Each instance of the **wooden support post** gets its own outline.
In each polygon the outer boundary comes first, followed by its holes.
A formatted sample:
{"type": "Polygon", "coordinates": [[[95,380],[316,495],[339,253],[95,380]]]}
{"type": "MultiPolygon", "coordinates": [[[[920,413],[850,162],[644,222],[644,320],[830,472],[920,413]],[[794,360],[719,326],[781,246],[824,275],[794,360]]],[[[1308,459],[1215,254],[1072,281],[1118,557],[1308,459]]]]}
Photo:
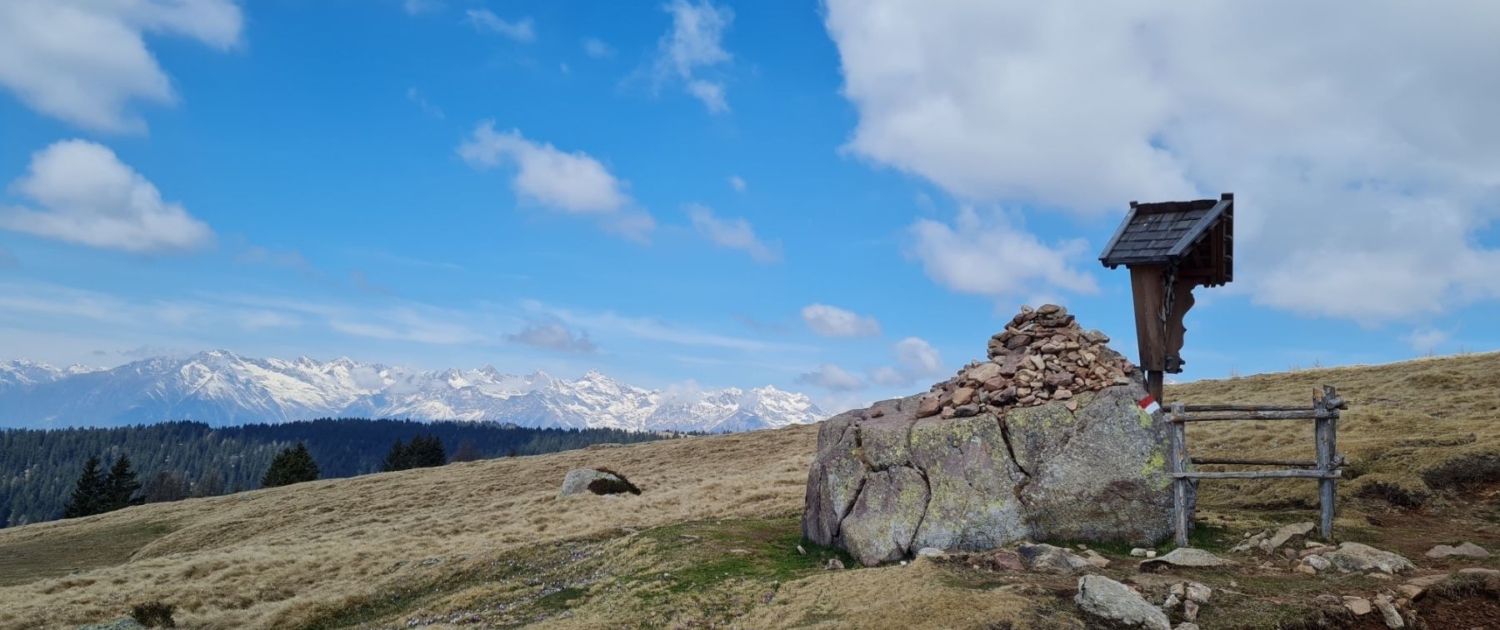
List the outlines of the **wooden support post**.
{"type": "Polygon", "coordinates": [[[1149,394],[1160,404],[1165,403],[1164,398],[1164,372],[1152,370],[1146,373],[1147,380],[1146,385],[1149,394]]]}
{"type": "MultiPolygon", "coordinates": [[[[1184,422],[1170,422],[1171,438],[1170,442],[1171,452],[1171,467],[1173,475],[1173,515],[1175,530],[1175,542],[1178,547],[1189,547],[1190,518],[1188,500],[1189,486],[1192,480],[1179,476],[1188,472],[1189,458],[1186,443],[1186,426],[1184,422]]],[[[1183,402],[1173,402],[1171,412],[1174,418],[1183,413],[1183,402]]]]}
{"type": "Polygon", "coordinates": [[[1335,509],[1336,493],[1334,473],[1335,467],[1337,408],[1339,399],[1333,388],[1325,386],[1323,394],[1314,401],[1320,417],[1315,420],[1315,429],[1317,469],[1327,475],[1319,480],[1320,514],[1320,534],[1325,541],[1332,541],[1332,525],[1335,509]]]}

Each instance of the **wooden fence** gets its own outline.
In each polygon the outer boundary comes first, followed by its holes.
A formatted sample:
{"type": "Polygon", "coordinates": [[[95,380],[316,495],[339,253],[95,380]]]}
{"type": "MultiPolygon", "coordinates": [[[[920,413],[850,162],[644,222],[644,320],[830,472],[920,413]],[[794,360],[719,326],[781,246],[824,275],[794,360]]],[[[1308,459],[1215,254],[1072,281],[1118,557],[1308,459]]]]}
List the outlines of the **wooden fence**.
{"type": "Polygon", "coordinates": [[[1174,480],[1174,504],[1173,511],[1177,546],[1188,547],[1194,509],[1190,506],[1194,479],[1251,479],[1300,478],[1317,479],[1319,486],[1320,516],[1320,532],[1324,540],[1331,540],[1335,500],[1335,482],[1341,475],[1342,455],[1336,453],[1338,412],[1348,407],[1332,386],[1324,386],[1321,395],[1315,395],[1312,407],[1249,405],[1188,405],[1174,401],[1170,412],[1171,428],[1172,476],[1174,480]],[[1186,443],[1186,423],[1220,421],[1310,420],[1315,420],[1316,461],[1242,458],[1199,458],[1189,456],[1186,443]],[[1282,466],[1290,469],[1265,471],[1198,472],[1189,469],[1189,464],[1217,465],[1282,466]]]}

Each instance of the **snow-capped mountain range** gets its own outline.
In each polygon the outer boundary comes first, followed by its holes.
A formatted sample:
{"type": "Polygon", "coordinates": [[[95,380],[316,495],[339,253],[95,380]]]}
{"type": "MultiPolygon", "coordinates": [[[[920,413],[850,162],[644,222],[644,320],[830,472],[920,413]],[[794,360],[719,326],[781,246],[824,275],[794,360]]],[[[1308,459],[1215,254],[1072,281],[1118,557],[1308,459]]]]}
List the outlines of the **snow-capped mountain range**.
{"type": "Polygon", "coordinates": [[[816,422],[829,416],[805,395],[770,387],[687,392],[663,392],[633,387],[592,370],[577,381],[552,377],[540,371],[523,376],[504,374],[489,366],[468,370],[425,371],[402,367],[361,363],[345,358],[322,362],[304,357],[294,360],[245,358],[221,349],[183,357],[156,357],[108,369],[81,367],[62,368],[24,360],[0,362],[0,427],[108,426],[189,419],[216,425],[290,421],[326,417],[395,418],[509,422],[528,427],[595,428],[721,432],[750,430],[816,422]]]}

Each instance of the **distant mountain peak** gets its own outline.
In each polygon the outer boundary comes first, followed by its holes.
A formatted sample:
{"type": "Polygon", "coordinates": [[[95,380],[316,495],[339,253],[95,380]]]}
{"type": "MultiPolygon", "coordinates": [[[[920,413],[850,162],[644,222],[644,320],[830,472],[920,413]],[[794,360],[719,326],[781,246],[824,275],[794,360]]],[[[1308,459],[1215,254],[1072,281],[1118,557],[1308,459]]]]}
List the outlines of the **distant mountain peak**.
{"type": "Polygon", "coordinates": [[[293,360],[245,358],[222,348],[180,357],[153,357],[110,369],[62,369],[26,360],[0,361],[0,426],[116,425],[192,419],[216,425],[287,421],[323,417],[357,417],[508,422],[527,427],[596,428],[719,432],[769,428],[819,421],[828,415],[804,395],[765,387],[745,391],[738,388],[664,393],[623,383],[593,368],[576,380],[557,379],[539,369],[526,376],[505,375],[489,365],[477,369],[429,371],[362,363],[343,356],[325,363],[306,356],[293,360]]]}

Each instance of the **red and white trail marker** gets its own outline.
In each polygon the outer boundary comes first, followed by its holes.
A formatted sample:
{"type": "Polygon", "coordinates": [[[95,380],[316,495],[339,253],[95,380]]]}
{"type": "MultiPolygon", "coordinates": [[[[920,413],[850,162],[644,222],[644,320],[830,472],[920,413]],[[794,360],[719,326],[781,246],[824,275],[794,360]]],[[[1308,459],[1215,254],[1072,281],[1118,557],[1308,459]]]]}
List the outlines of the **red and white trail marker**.
{"type": "Polygon", "coordinates": [[[1161,410],[1160,406],[1153,396],[1147,393],[1146,397],[1138,401],[1139,407],[1147,413],[1154,414],[1161,410]]]}

